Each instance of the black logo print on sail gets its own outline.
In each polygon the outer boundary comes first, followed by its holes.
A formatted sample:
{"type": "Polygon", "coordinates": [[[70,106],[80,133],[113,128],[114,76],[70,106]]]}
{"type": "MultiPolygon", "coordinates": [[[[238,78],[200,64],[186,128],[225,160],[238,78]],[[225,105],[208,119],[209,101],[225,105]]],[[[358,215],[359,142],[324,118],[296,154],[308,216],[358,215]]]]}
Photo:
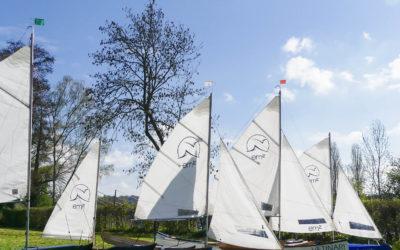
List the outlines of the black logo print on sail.
{"type": "Polygon", "coordinates": [[[82,184],[78,184],[74,186],[70,194],[70,200],[72,203],[73,210],[74,209],[84,209],[85,205],[86,202],[87,204],[90,200],[91,193],[89,188],[86,185],[82,184]]]}
{"type": "Polygon", "coordinates": [[[200,146],[199,139],[195,137],[191,136],[186,136],[188,137],[183,138],[178,145],[177,152],[178,164],[184,168],[189,167],[194,167],[196,163],[196,159],[199,157],[200,153],[200,146]]]}
{"type": "Polygon", "coordinates": [[[319,181],[320,179],[320,172],[317,166],[313,165],[310,165],[305,168],[305,173],[308,178],[309,179],[311,183],[315,183],[319,181]]]}
{"type": "Polygon", "coordinates": [[[248,138],[246,145],[247,152],[250,156],[251,159],[256,160],[260,160],[266,157],[266,153],[268,152],[270,147],[270,143],[268,139],[265,135],[259,134],[254,134],[248,138]]]}

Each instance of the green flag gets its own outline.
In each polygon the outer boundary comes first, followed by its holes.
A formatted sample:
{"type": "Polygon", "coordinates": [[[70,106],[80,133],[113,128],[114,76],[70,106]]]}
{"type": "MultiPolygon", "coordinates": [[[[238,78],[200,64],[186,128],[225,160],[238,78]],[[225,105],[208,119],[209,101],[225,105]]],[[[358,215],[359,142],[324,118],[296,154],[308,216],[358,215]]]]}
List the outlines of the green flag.
{"type": "Polygon", "coordinates": [[[44,19],[39,18],[35,18],[34,20],[34,24],[40,26],[44,26],[44,19]]]}

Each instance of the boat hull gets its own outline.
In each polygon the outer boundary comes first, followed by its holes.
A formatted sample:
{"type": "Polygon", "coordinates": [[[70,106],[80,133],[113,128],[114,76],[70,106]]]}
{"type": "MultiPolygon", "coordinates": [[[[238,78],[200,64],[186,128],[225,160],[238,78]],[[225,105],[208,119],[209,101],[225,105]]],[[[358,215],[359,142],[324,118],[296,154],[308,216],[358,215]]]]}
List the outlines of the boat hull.
{"type": "Polygon", "coordinates": [[[321,244],[304,245],[296,246],[285,246],[284,249],[295,250],[349,250],[349,245],[347,241],[335,241],[337,242],[333,242],[321,244]]]}
{"type": "Polygon", "coordinates": [[[90,244],[86,245],[72,245],[54,246],[36,247],[30,247],[27,249],[32,250],[92,250],[93,248],[93,244],[90,244]]]}

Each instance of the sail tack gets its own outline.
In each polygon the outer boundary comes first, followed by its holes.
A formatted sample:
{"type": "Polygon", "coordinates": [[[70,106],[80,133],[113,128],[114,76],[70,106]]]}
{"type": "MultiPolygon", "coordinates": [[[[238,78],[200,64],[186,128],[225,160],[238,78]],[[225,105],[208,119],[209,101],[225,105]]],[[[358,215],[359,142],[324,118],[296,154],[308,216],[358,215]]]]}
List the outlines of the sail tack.
{"type": "Polygon", "coordinates": [[[97,185],[98,167],[98,159],[100,147],[99,141],[92,142],[92,144],[86,156],[76,170],[72,178],[66,187],[55,207],[47,223],[43,232],[43,237],[58,238],[60,239],[91,240],[94,230],[94,222],[97,185]]]}
{"type": "MultiPolygon", "coordinates": [[[[295,153],[289,143],[286,137],[282,133],[282,151],[281,174],[281,190],[280,194],[281,200],[281,207],[280,211],[281,221],[280,230],[285,232],[306,233],[311,233],[333,231],[333,227],[329,212],[324,207],[304,172],[303,168],[300,163],[295,153]]],[[[271,219],[274,230],[279,230],[279,218],[273,217],[271,219]]]]}
{"type": "Polygon", "coordinates": [[[29,103],[30,75],[30,47],[23,47],[7,58],[0,62],[0,177],[0,203],[12,202],[23,198],[27,192],[27,173],[29,152],[29,143],[28,139],[30,110],[29,103]]]}
{"type": "Polygon", "coordinates": [[[208,142],[210,111],[210,97],[204,100],[181,120],[170,134],[167,140],[161,148],[150,168],[148,173],[143,182],[135,214],[135,219],[141,219],[162,220],[191,218],[205,215],[206,193],[208,169],[207,163],[208,153],[208,142]]]}
{"type": "Polygon", "coordinates": [[[305,152],[301,156],[299,159],[301,164],[303,167],[306,175],[317,194],[319,198],[323,204],[326,211],[332,212],[332,202],[330,161],[330,151],[329,138],[326,138],[321,141],[305,152]]]}
{"type": "Polygon", "coordinates": [[[268,216],[274,215],[278,212],[279,206],[278,197],[276,192],[280,181],[277,177],[277,171],[279,159],[279,97],[275,97],[251,122],[247,128],[230,150],[231,155],[242,173],[245,180],[256,200],[258,207],[268,216]]]}
{"type": "Polygon", "coordinates": [[[210,225],[209,236],[221,242],[232,245],[237,246],[256,249],[281,249],[278,241],[268,226],[264,216],[255,203],[255,200],[239,171],[228,151],[224,143],[221,143],[220,154],[220,176],[213,213],[213,217],[210,225]]]}
{"type": "Polygon", "coordinates": [[[361,237],[371,238],[376,239],[381,239],[382,237],[379,231],[359,197],[341,168],[339,168],[338,177],[338,182],[336,202],[333,217],[334,222],[338,232],[350,235],[361,237]]]}

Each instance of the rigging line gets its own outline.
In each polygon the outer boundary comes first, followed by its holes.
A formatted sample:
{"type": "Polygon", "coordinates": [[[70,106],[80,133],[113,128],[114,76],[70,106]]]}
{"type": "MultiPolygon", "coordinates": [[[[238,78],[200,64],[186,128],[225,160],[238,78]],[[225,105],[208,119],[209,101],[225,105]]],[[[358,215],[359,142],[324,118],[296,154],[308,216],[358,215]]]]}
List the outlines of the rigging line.
{"type": "Polygon", "coordinates": [[[67,226],[68,232],[70,239],[71,242],[72,240],[72,236],[70,231],[69,222],[68,224],[67,214],[63,214],[65,215],[65,218],[67,226]]]}
{"type": "Polygon", "coordinates": [[[302,153],[307,156],[316,161],[325,167],[329,170],[329,167],[321,161],[312,156],[306,152],[302,153]]]}
{"type": "Polygon", "coordinates": [[[30,107],[29,105],[25,103],[21,100],[20,100],[14,95],[0,86],[0,90],[2,91],[18,102],[22,104],[24,106],[29,109],[30,107]]]}
{"type": "MultiPolygon", "coordinates": [[[[285,109],[287,110],[285,113],[286,117],[288,117],[291,123],[293,128],[294,128],[294,131],[296,131],[296,136],[297,134],[300,138],[300,141],[304,149],[305,148],[306,148],[305,144],[306,145],[304,137],[302,131],[299,126],[298,126],[296,121],[291,113],[289,109],[285,109]]],[[[288,124],[290,124],[289,122],[288,124]]]]}
{"type": "Polygon", "coordinates": [[[266,108],[270,101],[269,102],[267,98],[267,101],[263,101],[259,104],[252,109],[254,110],[251,110],[251,114],[254,114],[242,125],[234,136],[234,142],[237,142],[240,137],[243,133],[250,125],[254,120],[261,112],[264,108],[266,108]]]}
{"type": "Polygon", "coordinates": [[[23,32],[21,36],[17,41],[21,41],[22,43],[22,39],[26,34],[28,29],[30,29],[30,26],[26,27],[26,28],[23,32]]]}
{"type": "Polygon", "coordinates": [[[262,164],[261,163],[256,161],[239,150],[234,146],[233,145],[231,149],[232,149],[241,155],[257,164],[258,165],[262,164]]]}
{"type": "Polygon", "coordinates": [[[198,138],[208,146],[208,142],[202,138],[202,137],[198,135],[192,130],[185,125],[179,121],[178,120],[178,124],[180,124],[180,125],[191,133],[198,138]]]}
{"type": "Polygon", "coordinates": [[[275,145],[279,146],[279,143],[274,140],[274,138],[272,138],[272,136],[268,133],[254,120],[253,123],[266,135],[273,141],[275,145]]]}

